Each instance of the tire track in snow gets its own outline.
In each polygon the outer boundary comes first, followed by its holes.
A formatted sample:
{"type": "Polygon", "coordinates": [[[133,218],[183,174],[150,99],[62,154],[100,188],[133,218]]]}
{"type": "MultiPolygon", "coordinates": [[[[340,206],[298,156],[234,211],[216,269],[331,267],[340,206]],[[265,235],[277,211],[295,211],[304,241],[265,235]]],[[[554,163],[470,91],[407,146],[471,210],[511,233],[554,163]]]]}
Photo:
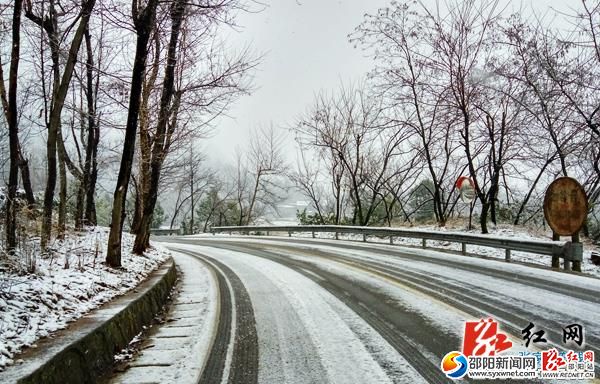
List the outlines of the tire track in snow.
{"type": "MultiPolygon", "coordinates": [[[[263,326],[275,328],[270,332],[259,332],[260,352],[259,379],[260,383],[379,383],[418,384],[426,382],[418,372],[375,330],[348,306],[307,277],[280,263],[247,252],[239,253],[224,249],[201,247],[202,254],[209,254],[230,266],[243,280],[253,299],[257,320],[263,320],[263,326]],[[280,301],[284,301],[289,312],[299,319],[288,324],[290,314],[280,313],[283,307],[276,305],[280,301]],[[268,356],[274,351],[283,351],[282,359],[269,360],[268,356]],[[275,303],[275,308],[261,304],[261,299],[275,303]],[[317,348],[306,348],[306,341],[317,348]],[[301,350],[289,352],[299,346],[301,350]]],[[[261,326],[257,323],[259,331],[261,326]]]]}
{"type": "MultiPolygon", "coordinates": [[[[332,247],[349,250],[367,252],[386,257],[392,256],[394,259],[429,263],[435,266],[444,266],[455,269],[472,272],[503,280],[510,283],[523,283],[524,276],[528,285],[545,290],[570,296],[582,300],[591,302],[600,305],[600,279],[589,277],[596,280],[599,288],[598,290],[588,289],[584,287],[578,287],[575,291],[573,286],[556,281],[551,281],[533,276],[525,276],[500,270],[479,265],[473,265],[472,260],[488,260],[500,263],[506,262],[495,258],[484,258],[458,255],[448,252],[448,255],[459,256],[461,260],[454,258],[450,260],[419,254],[419,248],[402,246],[391,246],[379,243],[368,243],[375,246],[367,246],[363,244],[354,244],[344,240],[334,243],[321,242],[307,239],[278,239],[259,237],[250,238],[264,242],[281,242],[292,243],[288,246],[295,250],[299,247],[293,245],[313,246],[309,249],[321,250],[313,247],[332,247]],[[397,247],[406,249],[393,249],[397,247]]],[[[541,265],[534,264],[527,264],[528,268],[545,269],[541,265]]],[[[428,251],[446,252],[448,251],[434,249],[428,249],[428,251]]],[[[279,244],[274,244],[281,248],[287,246],[279,244]]],[[[561,274],[566,272],[560,271],[555,271],[561,274]]],[[[520,265],[516,261],[514,265],[520,265]]]]}
{"type": "MultiPolygon", "coordinates": [[[[522,337],[521,331],[522,327],[531,321],[538,327],[546,331],[546,337],[550,340],[554,340],[555,344],[550,343],[547,345],[564,348],[555,341],[561,340],[563,334],[558,332],[565,324],[543,317],[533,309],[529,309],[523,302],[521,306],[508,303],[506,298],[494,292],[484,293],[483,289],[475,287],[463,293],[461,287],[457,288],[456,282],[448,281],[445,277],[434,274],[426,274],[411,270],[404,270],[400,267],[376,261],[372,259],[366,260],[356,257],[338,254],[320,249],[300,250],[295,247],[268,244],[268,247],[305,254],[309,258],[316,255],[325,259],[331,260],[393,279],[402,284],[420,292],[438,301],[445,302],[457,309],[469,314],[475,318],[484,318],[492,316],[503,324],[503,329],[517,339],[522,337]],[[489,293],[493,293],[497,298],[490,297],[489,293]]],[[[586,344],[582,350],[593,350],[596,355],[600,355],[600,341],[597,337],[587,335],[586,344]]],[[[258,249],[265,249],[259,244],[245,245],[258,249]]],[[[596,362],[596,375],[600,377],[600,367],[596,362]]],[[[572,344],[570,348],[577,350],[572,344]]],[[[518,284],[523,284],[521,279],[518,284]]],[[[551,286],[549,281],[546,285],[551,286]]],[[[571,292],[575,289],[570,287],[571,292]]]]}
{"type": "MultiPolygon", "coordinates": [[[[326,275],[327,267],[310,261],[310,257],[319,256],[372,274],[379,275],[420,292],[436,301],[442,301],[475,318],[492,316],[506,325],[503,327],[519,341],[521,337],[521,327],[531,321],[546,331],[546,336],[553,341],[562,340],[560,329],[566,324],[559,324],[560,317],[553,320],[537,312],[538,308],[528,306],[519,293],[505,297],[514,299],[509,303],[491,285],[457,295],[457,292],[470,284],[461,280],[462,272],[469,274],[480,274],[482,279],[509,286],[528,285],[532,281],[531,288],[551,297],[555,294],[593,304],[600,302],[599,290],[595,290],[597,279],[587,278],[535,268],[495,261],[488,260],[452,255],[446,260],[432,253],[419,255],[417,250],[390,250],[390,246],[383,247],[346,244],[317,242],[295,239],[291,241],[279,239],[240,242],[233,238],[213,240],[184,240],[188,243],[218,248],[231,249],[240,252],[254,254],[271,250],[282,264],[293,262],[297,263],[294,269],[319,284],[333,281],[332,276],[326,275]],[[427,273],[427,264],[431,265],[432,270],[453,268],[452,277],[448,277],[446,273],[427,273]],[[349,251],[362,251],[365,255],[354,254],[349,251]],[[401,265],[405,261],[416,262],[412,264],[401,265]],[[413,268],[418,262],[421,266],[413,268]],[[299,254],[308,256],[294,257],[299,254]]],[[[353,280],[347,289],[334,288],[338,293],[337,297],[356,301],[352,285],[359,285],[364,291],[366,283],[353,280]]],[[[586,340],[587,347],[599,354],[598,337],[588,336],[586,340]]],[[[372,311],[376,318],[381,314],[369,307],[364,299],[357,304],[364,307],[362,313],[355,309],[364,319],[365,311],[372,311]]],[[[567,319],[577,316],[577,312],[561,310],[558,314],[567,319]]],[[[461,344],[451,341],[446,344],[445,353],[461,344]]],[[[385,302],[386,295],[374,300],[385,302]]],[[[346,274],[342,271],[337,274],[338,279],[346,274]]],[[[439,359],[434,366],[439,373],[439,359]]],[[[478,284],[470,278],[471,285],[478,284]]],[[[598,363],[595,374],[599,375],[598,363]]],[[[388,303],[391,296],[387,295],[388,303]]]]}
{"type": "MultiPolygon", "coordinates": [[[[221,257],[218,259],[227,264],[240,278],[251,296],[254,309],[259,347],[259,361],[258,382],[264,383],[322,384],[328,373],[319,359],[319,351],[312,338],[307,336],[308,331],[296,309],[278,285],[272,282],[273,276],[253,264],[240,260],[236,262],[221,257]]],[[[207,251],[203,253],[217,257],[214,253],[207,251]]],[[[214,252],[214,247],[209,250],[214,252]]]]}
{"type": "MultiPolygon", "coordinates": [[[[521,329],[531,321],[537,326],[545,330],[547,339],[555,341],[547,345],[563,348],[557,341],[562,340],[562,335],[559,331],[566,325],[538,314],[534,305],[528,308],[526,301],[518,301],[512,304],[510,298],[493,291],[487,291],[483,288],[449,279],[442,275],[421,273],[413,270],[407,270],[385,263],[337,254],[321,250],[312,250],[306,253],[309,257],[316,254],[328,260],[332,260],[389,277],[436,300],[448,302],[454,307],[477,318],[485,318],[491,316],[503,323],[504,329],[518,339],[522,338],[521,329]]],[[[600,355],[600,338],[587,334],[585,348],[579,348],[573,345],[569,347],[575,350],[593,350],[596,355],[600,355]]],[[[600,377],[600,367],[596,362],[596,375],[600,377]]],[[[588,329],[595,324],[591,323],[586,325],[588,329]]],[[[274,247],[277,248],[290,249],[286,247],[274,247]]],[[[569,313],[569,317],[577,313],[569,313]]],[[[560,314],[554,312],[555,316],[560,314]]],[[[575,287],[571,287],[572,292],[575,287]]]]}
{"type": "Polygon", "coordinates": [[[184,249],[172,248],[179,252],[187,254],[200,260],[216,273],[220,295],[220,313],[216,336],[201,377],[199,383],[204,384],[221,384],[226,377],[229,384],[245,383],[254,384],[258,383],[258,345],[253,308],[250,297],[239,277],[227,266],[211,257],[184,249]],[[234,334],[232,339],[232,327],[234,334]]]}
{"type": "MultiPolygon", "coordinates": [[[[246,245],[242,246],[229,243],[212,243],[207,246],[249,254],[279,263],[307,277],[332,294],[364,320],[388,342],[407,362],[416,369],[427,383],[445,383],[449,381],[439,368],[439,361],[454,345],[458,345],[460,340],[454,335],[450,335],[432,326],[419,314],[408,309],[390,305],[389,298],[381,293],[363,285],[358,286],[355,282],[325,271],[311,264],[297,261],[287,257],[246,245]]],[[[470,382],[467,378],[462,382],[470,382]]],[[[388,367],[382,366],[384,370],[388,367]]]]}

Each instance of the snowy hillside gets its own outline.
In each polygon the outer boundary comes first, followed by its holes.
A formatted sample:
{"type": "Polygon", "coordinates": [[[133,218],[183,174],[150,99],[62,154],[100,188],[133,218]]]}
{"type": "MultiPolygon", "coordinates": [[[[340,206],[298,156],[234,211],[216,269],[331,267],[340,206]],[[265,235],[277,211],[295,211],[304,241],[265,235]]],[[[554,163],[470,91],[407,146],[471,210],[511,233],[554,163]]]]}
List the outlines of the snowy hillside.
{"type": "Polygon", "coordinates": [[[46,258],[36,257],[31,260],[35,265],[35,273],[28,274],[12,271],[0,270],[0,368],[1,372],[6,366],[14,363],[14,356],[26,347],[35,347],[36,340],[46,337],[52,337],[52,332],[66,328],[72,322],[98,306],[134,288],[142,281],[168,257],[168,252],[159,247],[152,248],[143,256],[133,255],[127,251],[132,249],[134,236],[123,234],[123,244],[122,269],[106,268],[104,261],[106,255],[105,251],[108,235],[108,228],[95,228],[79,235],[71,235],[65,240],[54,245],[52,255],[46,258]]]}

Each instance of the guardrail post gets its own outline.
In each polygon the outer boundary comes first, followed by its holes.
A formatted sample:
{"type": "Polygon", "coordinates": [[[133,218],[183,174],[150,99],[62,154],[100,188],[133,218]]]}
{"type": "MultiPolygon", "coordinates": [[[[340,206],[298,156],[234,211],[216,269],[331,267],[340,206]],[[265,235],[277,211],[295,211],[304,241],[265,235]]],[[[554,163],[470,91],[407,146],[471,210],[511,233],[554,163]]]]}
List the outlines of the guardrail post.
{"type": "Polygon", "coordinates": [[[338,240],[339,238],[337,230],[335,233],[335,239],[338,240]]]}
{"type": "Polygon", "coordinates": [[[461,253],[464,255],[466,255],[467,251],[466,250],[466,243],[461,243],[461,253]]]}
{"type": "Polygon", "coordinates": [[[426,248],[426,240],[424,237],[422,240],[422,248],[426,248]]]}
{"type": "MultiPolygon", "coordinates": [[[[555,253],[555,254],[552,255],[552,268],[560,268],[560,255],[555,253]]],[[[553,232],[552,239],[554,241],[560,241],[560,235],[557,234],[553,232]]]]}
{"type": "Polygon", "coordinates": [[[312,238],[315,238],[315,231],[312,231],[312,238]]]}
{"type": "Polygon", "coordinates": [[[505,261],[510,262],[511,260],[511,250],[509,249],[505,249],[505,261]]]}
{"type": "Polygon", "coordinates": [[[390,236],[389,240],[391,245],[393,245],[394,244],[393,237],[394,236],[390,236]]]}
{"type": "Polygon", "coordinates": [[[266,234],[268,236],[270,236],[270,231],[267,231],[266,234]]]}
{"type": "Polygon", "coordinates": [[[562,248],[561,246],[560,252],[556,252],[564,259],[564,269],[567,271],[571,270],[571,262],[573,262],[573,270],[580,272],[581,267],[581,263],[583,259],[583,247],[582,243],[573,242],[569,241],[562,248]]]}
{"type": "Polygon", "coordinates": [[[579,231],[572,236],[572,243],[574,247],[572,257],[572,263],[573,271],[581,272],[581,265],[583,258],[583,247],[580,241],[579,231]]]}
{"type": "Polygon", "coordinates": [[[367,242],[367,235],[365,234],[363,234],[363,242],[367,242]]]}

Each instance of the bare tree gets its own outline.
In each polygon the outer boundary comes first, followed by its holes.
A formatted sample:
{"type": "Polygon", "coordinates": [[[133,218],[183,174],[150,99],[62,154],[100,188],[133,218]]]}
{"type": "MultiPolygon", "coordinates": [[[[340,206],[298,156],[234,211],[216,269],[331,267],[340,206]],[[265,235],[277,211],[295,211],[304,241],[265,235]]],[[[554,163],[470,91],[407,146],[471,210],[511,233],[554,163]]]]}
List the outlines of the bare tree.
{"type": "Polygon", "coordinates": [[[600,155],[598,148],[600,144],[600,97],[598,93],[600,86],[598,69],[600,62],[600,29],[597,24],[600,19],[600,5],[581,0],[581,5],[574,15],[567,15],[572,24],[572,29],[567,32],[562,32],[538,19],[534,25],[529,27],[529,31],[534,33],[529,40],[529,52],[535,59],[543,76],[557,93],[553,97],[563,110],[568,109],[565,115],[568,119],[565,123],[574,136],[570,137],[572,152],[577,153],[578,161],[569,163],[573,175],[580,178],[591,202],[594,203],[600,195],[600,169],[599,165],[600,155]]]}
{"type": "MultiPolygon", "coordinates": [[[[200,19],[200,26],[207,28],[199,33],[207,39],[211,39],[218,21],[228,23],[228,14],[238,7],[238,0],[210,3],[198,9],[192,7],[186,12],[186,3],[182,1],[171,2],[170,15],[170,34],[166,52],[166,61],[158,109],[157,122],[154,128],[151,140],[145,140],[140,147],[143,182],[141,190],[143,195],[141,200],[143,208],[137,231],[134,252],[141,254],[149,245],[150,225],[156,201],[162,166],[174,142],[186,136],[181,133],[193,127],[198,131],[194,134],[199,135],[203,126],[197,122],[190,124],[180,122],[181,115],[190,105],[205,112],[206,124],[220,114],[228,107],[233,98],[248,91],[243,77],[256,63],[245,53],[234,59],[218,65],[219,56],[224,53],[211,52],[216,55],[208,59],[214,61],[208,72],[203,73],[186,61],[198,50],[202,50],[204,44],[213,44],[211,40],[195,40],[192,45],[188,39],[192,36],[191,28],[196,25],[195,19],[200,19]],[[186,24],[189,30],[183,29],[186,24]]],[[[158,45],[155,51],[159,52],[158,45]]]]}
{"type": "Polygon", "coordinates": [[[423,161],[432,181],[432,196],[436,220],[440,226],[444,226],[453,206],[451,198],[457,160],[456,153],[459,148],[452,125],[456,122],[444,115],[445,97],[445,84],[440,84],[438,71],[431,64],[433,23],[431,18],[413,5],[405,3],[395,3],[390,7],[382,8],[374,15],[366,15],[364,20],[350,36],[350,41],[371,53],[378,64],[370,74],[376,94],[385,100],[387,107],[392,109],[398,123],[412,131],[411,138],[413,149],[423,161]]]}
{"type": "Polygon", "coordinates": [[[345,204],[347,190],[345,183],[345,174],[346,170],[333,145],[327,144],[341,141],[340,135],[343,133],[336,129],[334,124],[336,111],[332,98],[324,93],[320,93],[315,99],[314,103],[309,109],[304,116],[300,117],[294,129],[296,133],[296,141],[303,152],[310,150],[314,153],[315,160],[324,171],[324,178],[328,179],[330,192],[333,198],[333,224],[340,224],[343,217],[343,211],[345,204]]]}
{"type": "Polygon", "coordinates": [[[18,71],[20,55],[20,32],[21,24],[22,0],[16,0],[14,6],[12,20],[12,35],[11,60],[9,72],[9,80],[8,99],[6,96],[4,77],[2,70],[2,63],[0,63],[0,94],[2,101],[5,116],[8,122],[10,158],[10,163],[8,189],[8,194],[6,204],[6,229],[7,252],[13,252],[17,246],[16,227],[16,211],[15,206],[16,192],[18,184],[19,139],[18,137],[17,102],[18,71]]]}
{"type": "Polygon", "coordinates": [[[79,100],[72,100],[76,104],[72,106],[71,135],[76,151],[76,161],[71,160],[66,147],[66,140],[60,140],[58,144],[66,165],[71,174],[77,181],[77,187],[74,217],[76,229],[81,230],[84,224],[91,225],[96,225],[95,199],[95,192],[98,173],[98,150],[100,130],[100,125],[97,108],[100,86],[100,70],[103,46],[104,23],[102,15],[100,15],[101,23],[97,41],[97,52],[95,56],[89,25],[84,34],[85,48],[84,57],[80,71],[75,71],[75,75],[79,92],[79,100]],[[79,134],[75,133],[79,129],[79,134]]]}
{"type": "Polygon", "coordinates": [[[336,198],[336,222],[339,222],[340,202],[339,197],[343,184],[347,189],[352,210],[352,224],[367,225],[374,213],[385,200],[386,185],[395,172],[390,172],[391,166],[400,166],[395,160],[408,150],[407,141],[409,132],[403,125],[395,123],[386,112],[380,98],[370,96],[365,85],[355,88],[341,89],[338,95],[328,97],[324,94],[317,96],[314,104],[300,120],[296,127],[297,139],[302,146],[310,146],[318,150],[322,158],[328,160],[327,167],[331,175],[334,194],[336,198]]]}
{"type": "Polygon", "coordinates": [[[238,157],[238,179],[242,180],[239,184],[238,192],[243,191],[242,193],[238,193],[238,202],[240,206],[240,225],[249,225],[265,207],[273,207],[280,198],[278,194],[281,190],[281,186],[276,179],[284,174],[287,168],[283,154],[282,136],[277,134],[272,125],[267,128],[259,128],[253,132],[243,161],[247,164],[246,175],[239,174],[244,171],[240,163],[242,157],[238,157]],[[243,192],[246,192],[246,207],[242,202],[243,192]]]}
{"type": "Polygon", "coordinates": [[[560,90],[560,85],[553,81],[545,69],[550,55],[557,61],[562,55],[563,49],[555,42],[551,42],[539,25],[535,27],[525,22],[518,16],[513,16],[504,31],[506,42],[512,53],[511,65],[505,65],[498,68],[497,72],[512,82],[520,83],[523,89],[520,94],[513,95],[514,101],[518,103],[530,117],[520,132],[527,140],[523,143],[525,151],[522,161],[530,163],[534,162],[538,172],[523,199],[514,220],[515,224],[519,223],[522,215],[536,188],[545,175],[560,173],[564,176],[568,175],[569,157],[579,145],[574,140],[578,135],[578,131],[570,124],[573,114],[560,90]],[[559,164],[557,173],[550,170],[556,160],[559,164]]]}
{"type": "Polygon", "coordinates": [[[498,112],[491,112],[486,105],[490,105],[489,94],[489,76],[487,72],[490,64],[493,60],[496,47],[493,37],[500,14],[497,0],[483,2],[471,1],[450,4],[448,15],[441,15],[423,8],[426,15],[431,19],[433,24],[432,45],[434,54],[431,60],[431,64],[442,79],[445,89],[446,111],[450,117],[456,121],[470,176],[473,182],[476,195],[481,204],[480,221],[482,233],[488,233],[487,223],[488,215],[491,208],[495,221],[495,202],[497,198],[501,173],[507,158],[506,153],[508,146],[507,137],[511,124],[511,99],[506,97],[498,101],[498,112]]]}
{"type": "MultiPolygon", "coordinates": [[[[296,171],[288,173],[288,176],[300,192],[307,197],[312,205],[316,210],[319,224],[328,224],[330,220],[330,212],[334,212],[334,207],[329,207],[327,203],[327,194],[324,185],[329,180],[323,180],[324,178],[319,167],[318,162],[311,163],[308,158],[309,154],[308,149],[301,147],[298,158],[296,171]]],[[[334,221],[335,224],[339,223],[334,221]]]]}
{"type": "Polygon", "coordinates": [[[226,184],[219,180],[214,180],[205,196],[199,203],[198,214],[198,220],[203,220],[202,228],[202,232],[207,232],[208,228],[213,225],[231,225],[235,223],[230,220],[235,218],[235,212],[233,208],[237,205],[231,198],[233,191],[231,188],[226,189],[226,184]]]}
{"type": "Polygon", "coordinates": [[[249,193],[250,184],[249,169],[246,163],[244,153],[238,148],[235,155],[236,156],[235,167],[232,173],[231,179],[233,180],[234,188],[234,198],[238,212],[238,219],[236,225],[241,226],[251,221],[247,210],[247,197],[249,193]]]}
{"type": "MultiPolygon", "coordinates": [[[[56,1],[50,0],[47,11],[44,3],[34,3],[27,1],[24,8],[26,17],[46,32],[53,65],[52,97],[46,124],[48,129],[47,148],[47,169],[48,175],[44,199],[44,204],[41,241],[42,248],[46,247],[51,234],[52,216],[56,180],[57,150],[57,140],[62,140],[61,122],[62,112],[72,76],[76,65],[78,53],[93,9],[95,4],[95,0],[88,0],[83,2],[78,15],[79,23],[70,43],[67,59],[61,75],[60,68],[61,34],[58,28],[58,13],[56,1]]],[[[61,224],[64,228],[64,209],[66,190],[66,175],[63,167],[64,163],[61,162],[62,183],[61,188],[62,205],[61,210],[61,224]]],[[[59,155],[64,153],[59,145],[59,155]]],[[[64,161],[64,156],[60,156],[64,161]]]]}
{"type": "MultiPolygon", "coordinates": [[[[383,181],[383,187],[379,193],[385,209],[385,221],[388,226],[392,226],[392,222],[396,217],[395,211],[402,212],[402,219],[410,222],[410,214],[406,212],[405,207],[410,196],[410,191],[414,189],[415,184],[419,181],[419,175],[424,171],[422,160],[417,156],[412,156],[411,152],[401,154],[397,160],[391,165],[383,181]]],[[[435,194],[431,191],[429,191],[432,196],[435,194]]]]}
{"type": "Polygon", "coordinates": [[[161,168],[168,150],[170,131],[175,129],[176,123],[170,120],[177,117],[178,103],[177,96],[172,104],[175,91],[175,69],[177,62],[177,47],[186,5],[183,0],[175,0],[170,6],[171,30],[167,53],[167,61],[160,100],[157,126],[152,147],[152,154],[150,162],[150,175],[148,195],[143,200],[143,211],[139,231],[136,237],[134,248],[135,253],[142,254],[149,245],[149,232],[152,216],[158,195],[158,190],[161,168]]]}
{"type": "MultiPolygon", "coordinates": [[[[194,217],[196,206],[204,194],[215,186],[215,184],[219,184],[216,180],[216,172],[206,166],[204,153],[195,151],[194,146],[198,144],[193,142],[189,144],[188,153],[182,156],[171,168],[175,174],[179,169],[179,175],[174,187],[177,191],[177,196],[173,212],[170,223],[171,230],[180,214],[189,214],[191,218],[190,223],[192,229],[195,222],[194,217]]],[[[189,232],[193,234],[193,230],[189,232]]]]}
{"type": "MultiPolygon", "coordinates": [[[[97,113],[97,102],[98,98],[100,81],[99,77],[100,71],[96,72],[95,80],[93,70],[95,64],[92,45],[89,30],[85,33],[86,49],[86,83],[85,92],[87,104],[87,140],[85,148],[85,155],[82,185],[82,191],[85,195],[84,222],[89,225],[97,225],[95,201],[95,194],[98,171],[98,148],[100,136],[99,123],[99,119],[97,113]]],[[[81,213],[81,208],[78,204],[78,211],[77,218],[81,213]]],[[[81,196],[79,201],[84,200],[81,196]]]]}
{"type": "Polygon", "coordinates": [[[132,16],[136,33],[136,51],[132,71],[132,76],[125,136],[122,155],[117,183],[114,194],[113,207],[111,217],[111,228],[108,242],[106,262],[113,267],[121,267],[121,241],[123,225],[125,217],[125,206],[134,153],[140,106],[140,98],[146,65],[146,61],[148,50],[148,44],[154,25],[158,0],[149,0],[145,5],[140,1],[134,1],[132,7],[132,16]]]}

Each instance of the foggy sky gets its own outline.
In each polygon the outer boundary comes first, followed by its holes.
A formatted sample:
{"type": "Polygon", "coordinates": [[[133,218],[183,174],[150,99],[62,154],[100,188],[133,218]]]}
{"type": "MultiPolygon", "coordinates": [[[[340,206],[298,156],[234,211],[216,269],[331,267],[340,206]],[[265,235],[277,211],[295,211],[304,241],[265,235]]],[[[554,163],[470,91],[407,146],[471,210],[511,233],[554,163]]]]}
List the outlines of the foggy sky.
{"type": "Polygon", "coordinates": [[[346,37],[362,20],[365,12],[373,13],[380,7],[389,4],[387,0],[358,1],[320,0],[277,0],[269,3],[267,8],[261,12],[240,14],[237,21],[242,27],[241,32],[229,32],[225,40],[230,46],[239,47],[249,44],[255,52],[266,54],[254,75],[254,84],[257,88],[252,94],[238,99],[228,113],[231,118],[221,118],[216,125],[215,136],[204,144],[213,161],[233,162],[235,145],[244,146],[249,130],[254,127],[272,124],[282,129],[293,123],[294,119],[306,109],[313,99],[314,95],[322,89],[328,90],[336,88],[340,83],[360,80],[371,67],[372,61],[364,56],[359,49],[354,49],[346,37]]]}
{"type": "MultiPolygon", "coordinates": [[[[228,117],[219,118],[213,137],[204,141],[203,146],[213,163],[233,163],[236,146],[245,146],[250,128],[272,124],[283,131],[290,126],[311,103],[315,94],[322,90],[331,91],[340,85],[361,80],[375,63],[363,53],[360,48],[355,49],[348,41],[347,35],[364,20],[364,13],[375,14],[378,8],[389,5],[391,0],[271,0],[261,13],[242,13],[237,18],[239,31],[230,31],[224,35],[225,42],[234,49],[250,45],[254,52],[265,55],[254,75],[255,91],[250,95],[238,99],[228,111],[228,117]]],[[[569,11],[563,0],[531,0],[527,1],[506,1],[507,13],[523,9],[533,9],[537,17],[549,13],[549,7],[569,11]]],[[[294,157],[293,137],[286,130],[288,155],[294,157]]],[[[434,4],[434,0],[424,0],[425,5],[434,4]]],[[[575,2],[570,6],[578,6],[575,2]]]]}

